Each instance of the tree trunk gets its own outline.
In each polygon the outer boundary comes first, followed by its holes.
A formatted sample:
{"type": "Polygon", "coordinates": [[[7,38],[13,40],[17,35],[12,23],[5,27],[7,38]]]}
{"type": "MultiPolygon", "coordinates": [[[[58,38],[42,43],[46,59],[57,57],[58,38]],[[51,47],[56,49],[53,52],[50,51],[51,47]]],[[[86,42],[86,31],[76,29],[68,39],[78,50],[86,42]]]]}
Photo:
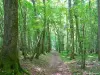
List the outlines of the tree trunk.
{"type": "Polygon", "coordinates": [[[98,50],[99,48],[98,53],[98,59],[100,62],[100,0],[97,0],[98,6],[98,50]]]}
{"type": "Polygon", "coordinates": [[[14,74],[17,75],[18,75],[19,69],[19,65],[20,67],[19,63],[18,52],[17,47],[18,33],[18,1],[16,0],[4,0],[4,37],[3,46],[3,50],[1,52],[2,56],[1,57],[1,64],[0,65],[2,70],[6,72],[6,73],[10,75],[12,72],[13,74],[13,70],[14,70],[14,74]]]}
{"type": "Polygon", "coordinates": [[[71,5],[71,0],[69,0],[68,4],[69,2],[69,20],[71,32],[71,53],[70,58],[72,59],[76,58],[74,56],[74,32],[73,19],[72,15],[73,16],[72,14],[71,5]]]}
{"type": "Polygon", "coordinates": [[[1,54],[0,67],[2,71],[0,73],[3,75],[3,74],[6,75],[14,75],[12,74],[17,75],[21,75],[22,71],[23,71],[21,67],[20,67],[18,55],[17,45],[18,35],[18,0],[4,0],[4,37],[3,44],[3,48],[1,52],[1,54]]]}
{"type": "Polygon", "coordinates": [[[46,17],[46,7],[45,0],[43,0],[44,8],[44,26],[43,31],[42,44],[42,48],[41,53],[44,54],[45,50],[44,46],[45,48],[45,36],[46,32],[45,34],[46,28],[46,22],[47,24],[46,20],[47,22],[46,17]]]}
{"type": "Polygon", "coordinates": [[[23,52],[24,59],[26,59],[27,53],[27,48],[26,35],[26,13],[27,9],[24,7],[22,11],[23,11],[22,16],[23,14],[23,48],[22,52],[23,52]]]}
{"type": "Polygon", "coordinates": [[[48,52],[52,51],[51,50],[51,39],[50,30],[50,26],[48,21],[47,28],[47,32],[48,38],[47,36],[48,40],[48,52]]]}
{"type": "Polygon", "coordinates": [[[82,45],[83,45],[82,48],[82,52],[81,53],[82,57],[82,61],[81,68],[84,69],[85,69],[85,62],[86,58],[85,60],[86,56],[86,51],[84,45],[85,33],[85,25],[83,25],[83,34],[82,45]]]}

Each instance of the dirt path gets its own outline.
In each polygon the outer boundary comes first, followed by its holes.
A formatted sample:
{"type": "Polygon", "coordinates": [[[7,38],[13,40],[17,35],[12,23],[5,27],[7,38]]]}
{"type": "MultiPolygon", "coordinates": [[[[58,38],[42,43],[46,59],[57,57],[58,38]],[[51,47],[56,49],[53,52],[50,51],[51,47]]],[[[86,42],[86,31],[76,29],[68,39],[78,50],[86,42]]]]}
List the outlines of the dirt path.
{"type": "Polygon", "coordinates": [[[58,52],[54,51],[52,51],[52,52],[45,55],[41,55],[40,58],[41,59],[33,59],[33,61],[31,62],[28,60],[23,61],[22,59],[21,64],[23,65],[21,65],[26,71],[27,69],[30,74],[31,75],[100,75],[100,63],[99,61],[95,61],[91,62],[90,60],[86,61],[86,70],[82,70],[81,67],[80,63],[78,61],[74,60],[71,61],[66,63],[66,64],[62,61],[58,52]],[[69,68],[70,66],[70,70],[69,68]]]}
{"type": "Polygon", "coordinates": [[[50,55],[43,55],[43,57],[41,56],[39,60],[35,60],[37,59],[33,60],[33,62],[31,63],[26,61],[26,63],[24,62],[23,66],[25,67],[30,71],[31,75],[72,75],[69,68],[67,64],[64,64],[64,63],[61,59],[58,52],[54,51],[52,51],[50,55]]]}
{"type": "Polygon", "coordinates": [[[52,51],[51,54],[52,54],[50,60],[49,65],[51,73],[51,75],[72,75],[70,72],[69,67],[65,64],[64,63],[61,59],[59,55],[60,54],[55,51],[52,51]]]}

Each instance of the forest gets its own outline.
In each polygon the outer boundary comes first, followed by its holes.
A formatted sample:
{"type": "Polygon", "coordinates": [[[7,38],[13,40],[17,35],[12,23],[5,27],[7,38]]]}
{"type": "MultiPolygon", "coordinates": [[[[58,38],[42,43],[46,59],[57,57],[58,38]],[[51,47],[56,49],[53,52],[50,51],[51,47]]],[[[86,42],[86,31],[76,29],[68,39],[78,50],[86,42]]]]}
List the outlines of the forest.
{"type": "Polygon", "coordinates": [[[100,0],[0,0],[0,75],[100,75],[100,0]]]}

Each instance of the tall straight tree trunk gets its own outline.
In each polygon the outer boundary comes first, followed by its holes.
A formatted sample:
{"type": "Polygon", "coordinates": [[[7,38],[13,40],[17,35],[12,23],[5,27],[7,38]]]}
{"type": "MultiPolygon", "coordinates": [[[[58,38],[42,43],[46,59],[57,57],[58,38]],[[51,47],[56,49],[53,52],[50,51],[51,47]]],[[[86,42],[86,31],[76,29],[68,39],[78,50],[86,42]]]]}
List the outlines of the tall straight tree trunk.
{"type": "Polygon", "coordinates": [[[46,3],[45,2],[47,1],[43,0],[44,8],[44,26],[43,31],[42,44],[42,48],[41,53],[44,54],[45,48],[44,49],[45,45],[45,36],[46,32],[45,34],[46,28],[47,21],[46,23],[47,19],[46,21],[46,3]]]}
{"type": "Polygon", "coordinates": [[[60,37],[61,39],[60,34],[59,28],[57,31],[57,37],[58,43],[57,41],[58,47],[59,54],[61,51],[61,41],[60,37]]]}
{"type": "Polygon", "coordinates": [[[67,24],[68,22],[67,11],[66,9],[66,22],[67,32],[66,36],[67,34],[67,38],[66,47],[66,51],[69,52],[69,29],[68,31],[69,25],[67,24]]]}
{"type": "Polygon", "coordinates": [[[72,59],[76,58],[74,56],[74,31],[73,20],[73,16],[72,18],[73,14],[72,16],[71,3],[73,1],[69,0],[68,0],[69,10],[69,20],[71,32],[71,54],[70,58],[72,59]]]}
{"type": "Polygon", "coordinates": [[[100,62],[100,0],[97,0],[98,6],[98,59],[100,62]]]}
{"type": "MultiPolygon", "coordinates": [[[[82,47],[81,52],[81,63],[82,61],[81,68],[84,69],[85,69],[85,66],[86,54],[85,41],[85,34],[86,36],[85,29],[85,23],[82,23],[82,34],[81,45],[82,43],[81,47],[82,45],[81,49],[82,47]]],[[[84,7],[84,0],[82,0],[81,3],[84,7]]],[[[87,18],[85,16],[82,18],[87,18]]]]}
{"type": "Polygon", "coordinates": [[[75,15],[76,27],[76,34],[77,38],[76,36],[76,41],[78,41],[79,48],[77,45],[78,48],[77,49],[80,54],[80,48],[81,50],[80,46],[81,47],[80,39],[79,26],[78,21],[78,17],[75,13],[74,17],[75,15]]]}
{"type": "Polygon", "coordinates": [[[26,17],[27,13],[26,15],[27,9],[28,8],[23,7],[23,11],[22,9],[23,13],[22,12],[23,17],[23,52],[22,50],[23,54],[25,60],[26,58],[27,54],[27,50],[26,52],[27,48],[26,35],[26,27],[27,29],[26,24],[26,17]]]}
{"type": "Polygon", "coordinates": [[[48,40],[48,52],[52,51],[51,50],[51,39],[50,28],[49,21],[47,24],[47,30],[48,38],[47,36],[48,40]]]}
{"type": "Polygon", "coordinates": [[[85,54],[86,56],[86,51],[84,46],[84,42],[86,41],[84,41],[85,37],[85,25],[83,25],[83,30],[82,28],[83,32],[83,36],[82,43],[83,47],[82,45],[82,52],[81,53],[82,57],[82,61],[81,68],[84,69],[85,69],[85,59],[86,61],[85,57],[86,58],[85,54]]]}
{"type": "MultiPolygon", "coordinates": [[[[75,20],[76,26],[76,40],[77,44],[76,42],[77,46],[76,44],[77,48],[76,49],[79,54],[80,54],[80,53],[82,49],[82,43],[80,39],[80,35],[79,26],[79,20],[77,12],[78,14],[78,12],[75,8],[74,13],[75,20]]],[[[74,2],[75,7],[76,6],[78,5],[78,1],[76,0],[74,2]]]]}
{"type": "Polygon", "coordinates": [[[69,32],[67,27],[67,41],[66,50],[69,51],[69,32]]]}
{"type": "MultiPolygon", "coordinates": [[[[18,39],[18,0],[6,0],[2,1],[4,2],[4,37],[3,44],[3,48],[1,52],[0,63],[0,74],[3,75],[24,75],[21,73],[25,72],[21,67],[19,62],[18,53],[17,45],[18,39]]],[[[28,72],[27,74],[29,75],[28,72]]]]}
{"type": "Polygon", "coordinates": [[[5,75],[12,75],[13,71],[14,73],[14,75],[19,75],[19,67],[20,69],[19,65],[20,67],[19,63],[18,52],[17,47],[18,33],[18,0],[4,0],[4,35],[3,48],[1,52],[1,56],[2,54],[1,59],[0,68],[8,74],[5,75]]]}

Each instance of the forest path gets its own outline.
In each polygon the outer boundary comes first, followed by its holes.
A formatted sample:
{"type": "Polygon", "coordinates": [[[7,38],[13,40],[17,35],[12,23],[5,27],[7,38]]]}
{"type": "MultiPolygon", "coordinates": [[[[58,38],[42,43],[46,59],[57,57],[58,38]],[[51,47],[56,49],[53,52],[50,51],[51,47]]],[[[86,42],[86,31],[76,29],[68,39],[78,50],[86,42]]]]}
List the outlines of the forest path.
{"type": "Polygon", "coordinates": [[[48,54],[40,56],[40,59],[33,59],[33,62],[30,63],[30,60],[29,62],[27,61],[25,62],[24,60],[23,66],[27,68],[31,74],[32,75],[72,75],[69,68],[67,64],[66,64],[62,61],[58,52],[54,51],[53,51],[49,54],[48,54]]]}
{"type": "Polygon", "coordinates": [[[62,61],[58,52],[54,51],[52,51],[51,54],[52,54],[50,60],[49,58],[50,62],[49,60],[49,66],[50,70],[48,71],[51,71],[51,75],[72,75],[69,68],[67,64],[66,64],[62,61]]]}

